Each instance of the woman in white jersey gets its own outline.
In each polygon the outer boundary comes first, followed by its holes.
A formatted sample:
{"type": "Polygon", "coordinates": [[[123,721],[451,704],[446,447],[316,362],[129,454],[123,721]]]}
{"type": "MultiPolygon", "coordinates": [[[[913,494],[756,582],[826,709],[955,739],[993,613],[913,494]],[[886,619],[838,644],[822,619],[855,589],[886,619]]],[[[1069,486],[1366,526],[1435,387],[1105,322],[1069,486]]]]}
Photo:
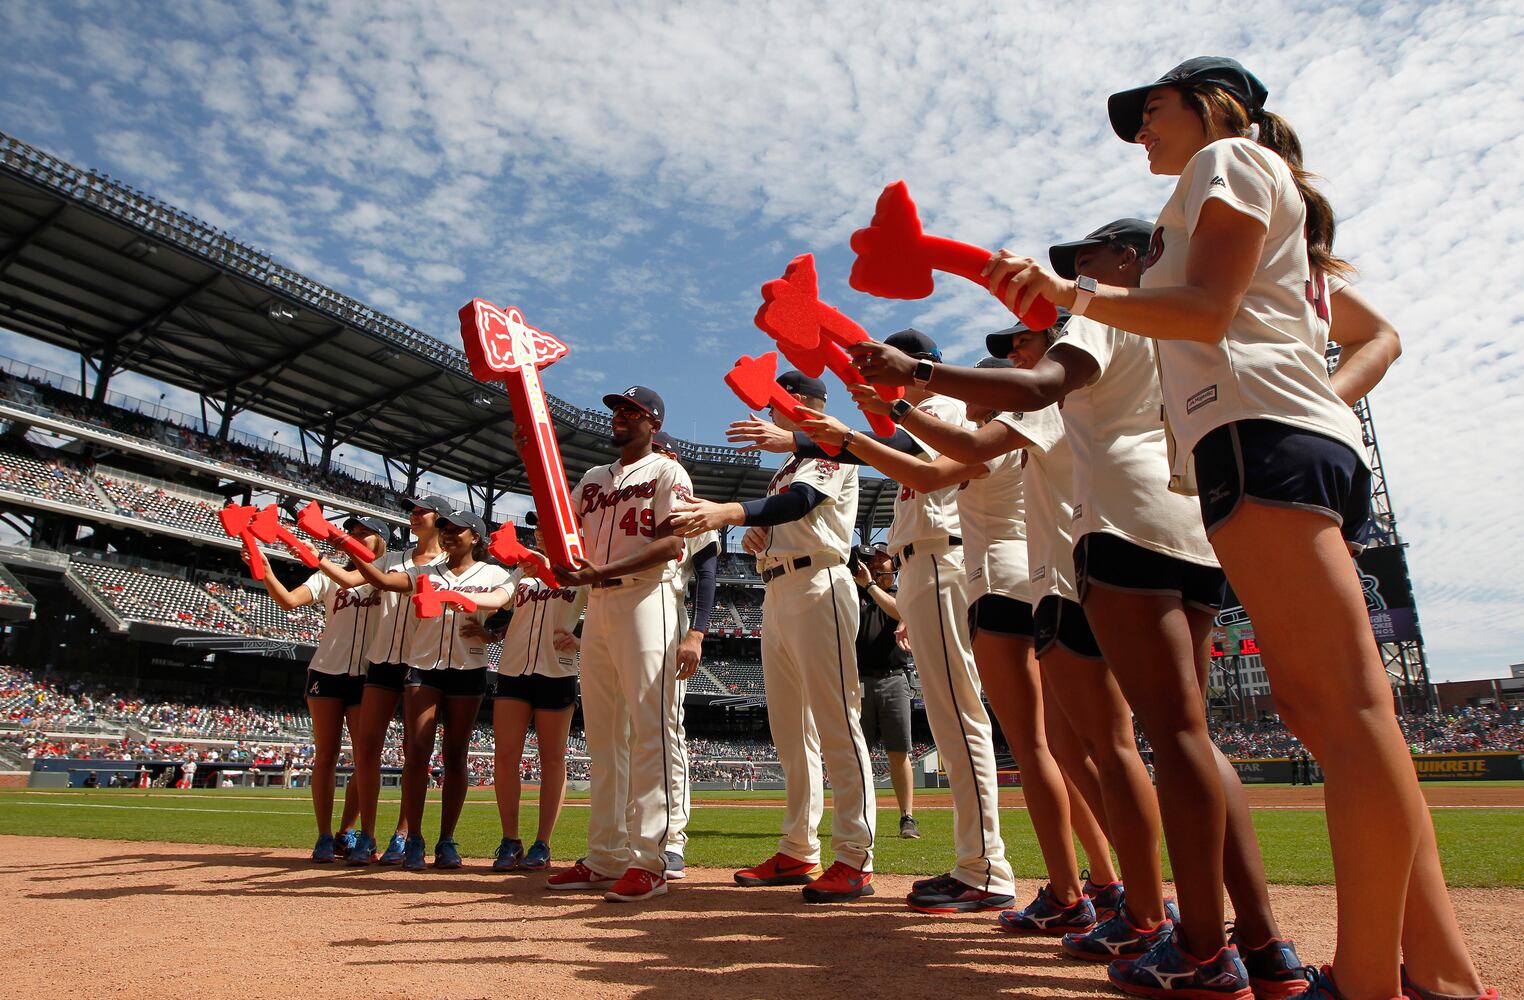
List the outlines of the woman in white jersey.
{"type": "MultiPolygon", "coordinates": [[[[514,591],[509,620],[503,631],[484,634],[489,641],[502,641],[496,683],[492,691],[495,753],[494,786],[503,834],[493,865],[493,871],[546,870],[551,862],[550,841],[561,809],[566,779],[566,747],[577,695],[577,647],[574,632],[588,601],[588,587],[566,587],[531,576],[521,577],[514,591]],[[519,831],[522,756],[531,721],[537,737],[540,772],[539,814],[536,837],[526,853],[519,831]]],[[[535,548],[543,550],[543,536],[537,527],[534,534],[535,548]]]]}
{"type": "MultiPolygon", "coordinates": [[[[1116,134],[1145,148],[1151,172],[1180,178],[1154,229],[1142,289],[1061,278],[1029,259],[1002,254],[990,263],[991,288],[1010,278],[1007,301],[1024,305],[1040,295],[1111,326],[1156,340],[1165,406],[1173,438],[1172,477],[1176,488],[1197,490],[1205,528],[1230,582],[1253,621],[1283,718],[1324,767],[1326,805],[1339,894],[1339,943],[1333,965],[1312,977],[1309,996],[1392,997],[1402,990],[1464,996],[1486,995],[1458,929],[1435,848],[1433,831],[1400,728],[1349,548],[1358,544],[1369,516],[1370,480],[1358,421],[1327,375],[1321,347],[1342,334],[1337,323],[1330,329],[1324,274],[1348,270],[1333,254],[1334,218],[1328,202],[1306,179],[1299,140],[1287,122],[1264,109],[1267,89],[1231,58],[1199,57],[1179,65],[1155,83],[1112,95],[1108,108],[1116,134]]],[[[1367,351],[1366,381],[1373,385],[1383,365],[1367,351]]],[[[1123,968],[1116,971],[1130,982],[1139,970],[1123,968]]]]}
{"type": "MultiPolygon", "coordinates": [[[[365,684],[360,709],[361,723],[358,734],[352,734],[355,777],[359,802],[360,835],[345,861],[352,865],[364,865],[378,860],[382,864],[400,864],[403,859],[407,830],[404,811],[399,807],[398,821],[385,851],[377,858],[374,852],[359,849],[367,836],[374,845],[381,778],[381,760],[390,725],[403,698],[408,669],[400,653],[417,622],[392,591],[377,591],[376,622],[370,648],[365,652],[366,669],[365,684]]],[[[410,501],[409,529],[417,541],[413,547],[381,555],[376,564],[384,573],[410,565],[431,565],[445,558],[439,544],[436,518],[454,509],[444,497],[430,495],[410,501]]],[[[355,587],[367,583],[357,570],[349,570],[334,579],[340,586],[355,587]]],[[[404,761],[407,754],[407,732],[403,730],[404,761]]]]}
{"type": "MultiPolygon", "coordinates": [[[[312,764],[311,793],[320,835],[312,853],[312,861],[327,863],[335,861],[336,843],[332,827],[336,769],[345,725],[349,725],[352,743],[358,743],[368,722],[361,709],[366,671],[365,653],[377,623],[380,598],[368,584],[350,588],[334,581],[343,571],[325,558],[303,584],[288,590],[273,572],[265,574],[264,586],[276,604],[288,611],[319,602],[325,609],[325,627],[307,673],[305,688],[315,749],[312,764]]],[[[379,557],[386,553],[387,526],[377,518],[349,518],[344,527],[379,557]]],[[[361,832],[355,848],[364,847],[367,856],[374,855],[375,841],[361,832]]],[[[357,796],[365,791],[358,766],[350,778],[357,796]]]]}
{"type": "MultiPolygon", "coordinates": [[[[486,688],[486,642],[461,634],[467,623],[481,624],[490,613],[512,601],[513,576],[499,564],[484,562],[487,527],[480,517],[469,511],[456,511],[436,519],[444,562],[421,566],[409,565],[385,572],[371,564],[359,564],[360,573],[375,587],[401,594],[414,593],[420,578],[428,577],[435,591],[452,591],[474,600],[477,610],[468,612],[446,603],[435,618],[418,617],[402,655],[410,669],[403,716],[408,730],[408,753],[404,762],[403,795],[408,833],[402,866],[410,871],[424,869],[427,845],[420,831],[437,729],[443,723],[443,772],[440,836],[436,844],[435,868],[459,868],[462,862],[454,834],[469,783],[468,754],[471,736],[486,688]]],[[[404,603],[402,612],[413,615],[416,610],[404,603]]]]}

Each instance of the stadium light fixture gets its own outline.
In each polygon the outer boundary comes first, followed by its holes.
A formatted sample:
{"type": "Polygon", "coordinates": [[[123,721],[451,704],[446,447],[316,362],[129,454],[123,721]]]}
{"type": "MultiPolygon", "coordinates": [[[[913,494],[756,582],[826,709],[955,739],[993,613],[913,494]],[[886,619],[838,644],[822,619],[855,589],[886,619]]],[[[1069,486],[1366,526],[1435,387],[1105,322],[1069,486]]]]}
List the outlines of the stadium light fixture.
{"type": "Polygon", "coordinates": [[[286,305],[279,303],[271,303],[267,310],[267,317],[276,323],[288,324],[295,320],[298,314],[296,310],[286,305]]]}
{"type": "Polygon", "coordinates": [[[487,394],[478,392],[472,396],[472,401],[475,405],[482,406],[489,406],[493,399],[487,394]]]}
{"type": "Polygon", "coordinates": [[[122,249],[123,255],[134,260],[141,260],[157,252],[157,247],[144,239],[136,238],[122,249]]]}

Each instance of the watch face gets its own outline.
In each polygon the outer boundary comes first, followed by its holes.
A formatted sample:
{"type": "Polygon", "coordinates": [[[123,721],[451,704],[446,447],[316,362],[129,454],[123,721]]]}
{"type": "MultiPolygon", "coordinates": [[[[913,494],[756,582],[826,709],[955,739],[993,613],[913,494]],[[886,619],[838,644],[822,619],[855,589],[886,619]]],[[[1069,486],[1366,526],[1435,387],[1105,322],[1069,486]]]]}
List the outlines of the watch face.
{"type": "Polygon", "coordinates": [[[1098,283],[1093,277],[1087,276],[1080,276],[1076,281],[1077,287],[1086,292],[1094,293],[1098,287],[1098,283]]]}

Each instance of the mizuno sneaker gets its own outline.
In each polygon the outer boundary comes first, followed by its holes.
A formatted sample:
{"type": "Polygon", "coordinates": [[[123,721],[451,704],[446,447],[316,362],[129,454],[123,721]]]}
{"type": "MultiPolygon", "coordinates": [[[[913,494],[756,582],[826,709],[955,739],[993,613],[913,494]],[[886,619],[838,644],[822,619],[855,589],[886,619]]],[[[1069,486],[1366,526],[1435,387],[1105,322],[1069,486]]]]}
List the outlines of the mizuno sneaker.
{"type": "Polygon", "coordinates": [[[345,860],[348,865],[355,866],[363,866],[371,864],[377,860],[376,845],[375,839],[368,835],[361,833],[356,835],[354,846],[346,853],[345,860]]]}
{"type": "Polygon", "coordinates": [[[1257,1000],[1282,1000],[1307,991],[1308,985],[1304,966],[1297,954],[1294,942],[1287,939],[1271,939],[1260,947],[1250,948],[1246,946],[1237,929],[1233,926],[1227,942],[1237,949],[1250,978],[1250,985],[1257,1000]]]}
{"type": "Polygon", "coordinates": [[[613,902],[639,902],[668,892],[667,883],[663,875],[637,868],[632,867],[604,893],[605,900],[613,902]]]}
{"type": "Polygon", "coordinates": [[[437,842],[435,852],[434,868],[451,870],[461,868],[463,864],[462,858],[456,840],[446,838],[437,842]]]}
{"type": "Polygon", "coordinates": [[[875,890],[872,885],[872,873],[854,868],[838,860],[820,877],[806,885],[802,891],[804,901],[811,903],[845,902],[856,898],[874,895],[875,890]]]}
{"type": "Polygon", "coordinates": [[[405,870],[414,871],[423,871],[426,867],[426,855],[427,847],[424,838],[418,835],[409,835],[406,840],[402,865],[405,870]]]}
{"type": "MultiPolygon", "coordinates": [[[[1400,966],[1400,972],[1402,993],[1404,1000],[1439,1000],[1446,995],[1438,994],[1427,991],[1413,984],[1407,974],[1405,966],[1400,966]]],[[[1500,993],[1494,988],[1487,988],[1485,992],[1477,996],[1474,1000],[1500,1000],[1500,993]]]]}
{"type": "Polygon", "coordinates": [[[1067,907],[1061,905],[1052,894],[1051,885],[1041,888],[1032,903],[1022,910],[1007,910],[999,915],[999,928],[1012,933],[1058,936],[1070,933],[1085,933],[1096,924],[1096,911],[1091,900],[1083,895],[1067,907]]]}
{"type": "Polygon", "coordinates": [[[332,834],[322,834],[318,839],[311,853],[311,861],[318,863],[331,863],[335,860],[336,852],[336,840],[332,834]]]}
{"type": "Polygon", "coordinates": [[[386,851],[382,853],[378,860],[381,865],[398,865],[404,860],[406,847],[406,839],[401,833],[394,833],[390,839],[386,851]]]}
{"type": "Polygon", "coordinates": [[[549,868],[551,861],[551,851],[549,845],[544,841],[536,840],[529,848],[521,863],[523,869],[533,871],[541,871],[549,868]]]}
{"type": "Polygon", "coordinates": [[[953,876],[948,875],[926,881],[907,895],[906,902],[909,907],[922,913],[939,914],[1005,909],[1015,901],[1010,894],[993,893],[970,886],[953,876]]]}
{"type": "Polygon", "coordinates": [[[823,870],[817,862],[800,861],[779,852],[759,865],[738,871],[734,875],[734,881],[739,885],[752,887],[759,886],[774,886],[807,885],[823,875],[823,870]]]}
{"type": "Polygon", "coordinates": [[[346,829],[339,833],[336,840],[337,848],[337,852],[347,855],[349,851],[353,849],[356,844],[358,837],[358,833],[353,829],[346,829]]]}
{"type": "Polygon", "coordinates": [[[1134,958],[1142,956],[1160,940],[1169,937],[1173,930],[1173,922],[1168,917],[1153,928],[1140,928],[1131,923],[1124,905],[1113,918],[1097,925],[1086,934],[1066,934],[1061,943],[1065,953],[1071,957],[1087,961],[1108,962],[1123,958],[1134,958]]]}
{"type": "Polygon", "coordinates": [[[1162,1000],[1254,1000],[1248,974],[1235,948],[1230,945],[1224,947],[1208,960],[1198,961],[1179,948],[1172,933],[1161,938],[1142,957],[1113,961],[1107,971],[1113,986],[1129,995],[1162,1000]]]}
{"type": "Polygon", "coordinates": [[[1098,921],[1103,922],[1110,919],[1122,905],[1125,896],[1124,885],[1120,880],[1104,884],[1098,884],[1092,881],[1088,869],[1081,872],[1083,883],[1082,891],[1094,904],[1098,921]]]}
{"type": "Polygon", "coordinates": [[[520,868],[524,852],[522,840],[504,837],[501,841],[496,853],[492,867],[493,872],[508,872],[520,868]]]}

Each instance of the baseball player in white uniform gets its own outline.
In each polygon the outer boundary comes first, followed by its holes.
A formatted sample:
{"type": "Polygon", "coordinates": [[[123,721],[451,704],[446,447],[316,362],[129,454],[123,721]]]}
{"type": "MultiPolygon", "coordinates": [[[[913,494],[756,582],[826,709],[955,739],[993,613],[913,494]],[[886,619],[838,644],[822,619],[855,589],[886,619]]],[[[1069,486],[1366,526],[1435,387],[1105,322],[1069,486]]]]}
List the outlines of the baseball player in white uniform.
{"type": "MultiPolygon", "coordinates": [[[[765,498],[744,503],[715,503],[701,499],[678,507],[673,530],[698,534],[731,524],[765,528],[768,535],[757,551],[757,567],[765,585],[762,655],[769,724],[785,775],[787,804],[779,850],[765,862],[736,873],[736,883],[749,886],[802,885],[806,902],[839,902],[872,894],[872,855],[876,824],[876,795],[870,758],[860,725],[861,687],[854,654],[860,606],[846,565],[857,508],[858,469],[831,459],[790,456],[772,479],[765,498]],[[823,812],[822,758],[831,775],[833,793],[832,826],[834,863],[822,873],[818,829],[823,812]]],[[[823,408],[826,390],[823,381],[789,371],[778,382],[803,405],[823,408]]],[[[774,411],[773,418],[784,431],[795,430],[785,414],[774,411]]]]}
{"type": "MultiPolygon", "coordinates": [[[[908,632],[924,695],[928,720],[953,792],[957,865],[948,874],[916,883],[906,903],[921,912],[944,913],[1004,908],[1013,901],[1014,880],[999,832],[997,777],[991,726],[981,699],[981,687],[969,644],[967,587],[956,501],[957,483],[925,493],[901,484],[887,545],[900,561],[898,606],[908,632]]],[[[966,425],[963,405],[912,386],[891,412],[894,418],[917,406],[951,424],[966,425]]],[[[776,429],[756,420],[731,425],[730,438],[775,450],[797,449],[801,442],[778,439],[776,429]]],[[[920,331],[908,330],[891,336],[886,342],[916,356],[941,357],[934,341],[920,331]]],[[[852,450],[860,442],[868,453],[880,442],[868,435],[847,431],[833,435],[853,462],[864,461],[852,450]]],[[[906,435],[896,435],[896,451],[918,450],[934,459],[934,450],[906,435]]],[[[817,419],[804,424],[812,433],[833,433],[840,423],[817,419]]],[[[805,442],[801,454],[823,454],[805,442]]]]}
{"type": "Polygon", "coordinates": [[[616,462],[588,470],[574,491],[590,562],[557,573],[563,584],[592,586],[581,642],[582,696],[592,780],[588,854],[573,867],[549,877],[551,889],[601,889],[609,901],[635,902],[667,892],[664,849],[682,787],[685,756],[673,743],[679,666],[696,668],[703,636],[690,630],[674,581],[685,547],[682,539],[672,536],[667,521],[675,503],[692,497],[689,476],[678,464],[652,451],[652,438],[664,417],[664,405],[657,392],[635,385],[621,394],[604,397],[612,412],[611,433],[621,455],[616,462]],[[619,754],[627,723],[630,745],[627,797],[619,789],[619,754]]]}

